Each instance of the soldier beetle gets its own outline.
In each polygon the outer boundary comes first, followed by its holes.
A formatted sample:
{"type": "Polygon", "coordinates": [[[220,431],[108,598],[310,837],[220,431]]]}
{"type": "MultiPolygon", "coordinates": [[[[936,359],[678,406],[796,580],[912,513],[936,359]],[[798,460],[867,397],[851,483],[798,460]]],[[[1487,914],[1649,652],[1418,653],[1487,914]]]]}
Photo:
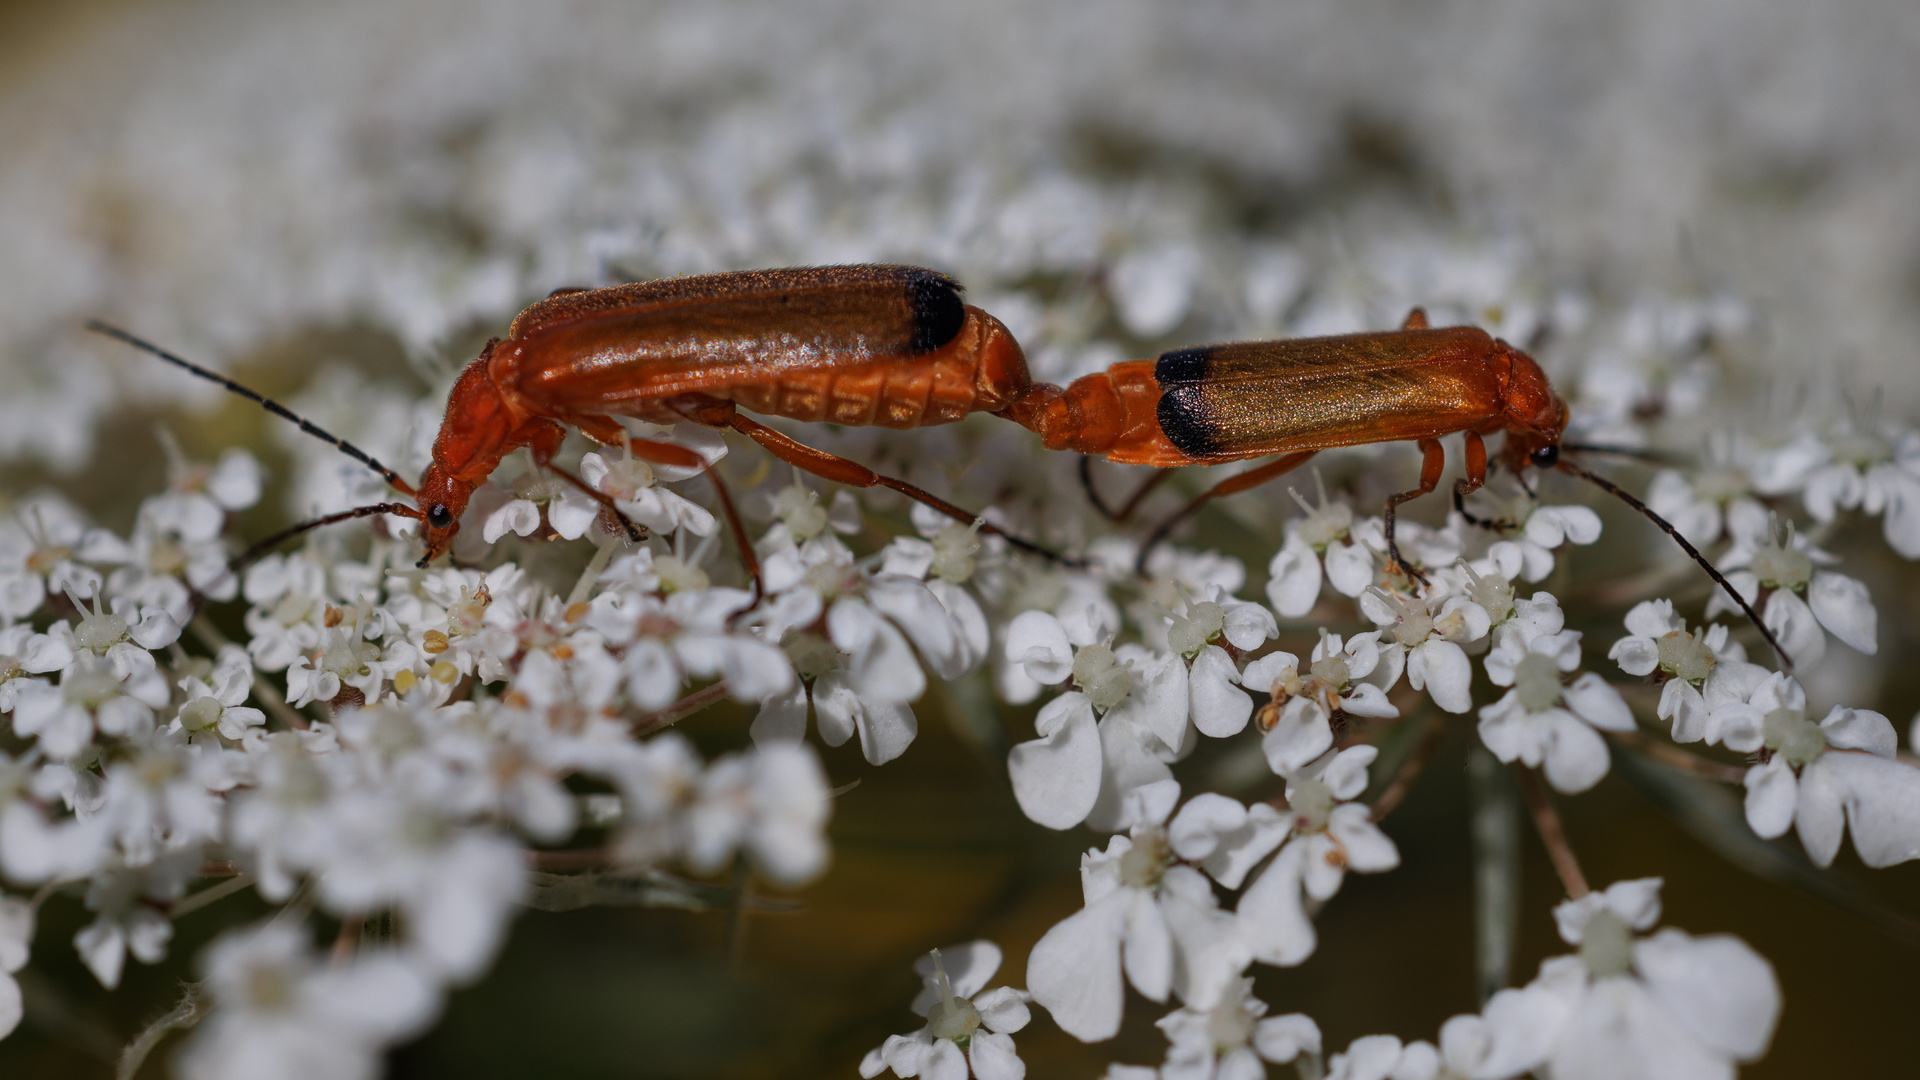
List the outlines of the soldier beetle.
{"type": "MultiPolygon", "coordinates": [[[[1453,485],[1454,505],[1465,515],[1464,497],[1484,485],[1490,461],[1484,437],[1505,431],[1506,441],[1497,460],[1521,476],[1525,467],[1553,468],[1589,481],[1625,501],[1673,538],[1738,604],[1785,663],[1792,664],[1771,631],[1717,569],[1674,527],[1613,483],[1561,458],[1568,411],[1536,362],[1524,352],[1474,327],[1431,328],[1423,310],[1415,308],[1399,331],[1213,345],[1169,351],[1152,360],[1123,362],[1059,388],[1038,383],[1000,414],[1040,434],[1046,447],[1084,454],[1082,475],[1097,506],[1106,511],[1084,469],[1092,456],[1167,469],[1277,455],[1274,460],[1218,482],[1149,532],[1136,563],[1143,573],[1149,553],[1180,523],[1210,500],[1257,486],[1294,470],[1324,449],[1415,439],[1424,457],[1418,487],[1389,496],[1384,513],[1389,570],[1425,584],[1424,576],[1404,562],[1394,538],[1397,507],[1437,489],[1446,463],[1440,437],[1465,433],[1465,477],[1453,485]]],[[[1129,515],[1153,484],[1170,474],[1164,470],[1140,489],[1114,517],[1129,515]]]]}
{"type": "MultiPolygon", "coordinates": [[[[611,508],[610,499],[551,462],[570,427],[605,445],[624,446],[651,463],[702,470],[713,484],[743,560],[758,585],[757,559],[724,485],[700,454],[674,443],[631,437],[615,416],[670,424],[683,420],[744,433],[783,461],[832,481],[859,487],[885,486],[966,523],[977,518],[923,489],[806,445],[740,414],[740,408],[801,420],[905,429],[956,421],[974,412],[1003,410],[1033,387],[1020,346],[997,319],[963,302],[957,282],[933,271],[887,264],[723,273],[557,292],[520,313],[505,339],[490,340],[454,383],[430,464],[416,487],[359,449],[239,384],[105,323],[89,322],[89,328],[127,342],[263,405],[366,465],[415,502],[368,505],[301,523],[253,547],[237,563],[311,528],[357,517],[392,513],[422,522],[423,568],[449,547],[471,495],[510,451],[527,446],[539,463],[611,508]]],[[[1031,543],[1007,535],[1016,547],[1054,557],[1031,543]]]]}

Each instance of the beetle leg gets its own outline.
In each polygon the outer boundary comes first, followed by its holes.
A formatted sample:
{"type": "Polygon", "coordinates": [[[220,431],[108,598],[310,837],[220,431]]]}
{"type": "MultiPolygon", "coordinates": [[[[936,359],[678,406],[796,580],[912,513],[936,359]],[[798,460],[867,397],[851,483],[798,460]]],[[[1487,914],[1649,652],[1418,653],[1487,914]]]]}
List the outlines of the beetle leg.
{"type": "Polygon", "coordinates": [[[1253,469],[1228,477],[1194,498],[1178,512],[1160,522],[1149,534],[1143,543],[1136,560],[1136,573],[1144,577],[1149,556],[1176,526],[1189,517],[1208,501],[1254,487],[1294,470],[1311,458],[1318,451],[1302,451],[1277,458],[1253,469]]]}
{"type": "Polygon", "coordinates": [[[1078,464],[1080,480],[1090,502],[1102,516],[1115,523],[1126,523],[1148,495],[1172,475],[1173,470],[1169,468],[1159,469],[1139,485],[1118,510],[1110,508],[1094,486],[1092,475],[1093,455],[1083,455],[1078,464]]]}
{"type": "Polygon", "coordinates": [[[648,539],[649,534],[646,528],[634,522],[619,509],[612,498],[587,484],[584,479],[548,461],[542,466],[557,475],[611,512],[633,543],[641,543],[648,539]]]}
{"type": "Polygon", "coordinates": [[[1500,532],[1516,527],[1517,523],[1505,520],[1480,518],[1467,511],[1464,505],[1464,497],[1480,489],[1485,483],[1489,465],[1488,458],[1484,442],[1478,433],[1470,431],[1466,433],[1466,477],[1455,482],[1453,492],[1453,503],[1456,510],[1468,524],[1500,532]]]}
{"type": "MultiPolygon", "coordinates": [[[[1428,438],[1419,440],[1419,446],[1424,456],[1419,487],[1392,495],[1387,500],[1384,514],[1385,534],[1389,557],[1388,574],[1400,573],[1423,586],[1428,584],[1426,577],[1405,562],[1400,554],[1395,537],[1396,510],[1400,504],[1433,492],[1437,487],[1445,467],[1445,455],[1441,444],[1435,439],[1428,438]]],[[[1484,480],[1484,445],[1481,474],[1484,480]]]]}
{"type": "Polygon", "coordinates": [[[1402,325],[1402,330],[1411,330],[1428,329],[1430,325],[1427,315],[1423,307],[1416,306],[1410,310],[1402,325]]]}
{"type": "Polygon", "coordinates": [[[710,462],[693,450],[677,444],[627,436],[626,444],[635,456],[653,463],[701,470],[713,486],[722,508],[723,514],[742,560],[754,584],[754,604],[765,594],[758,558],[725,484],[710,462]]]}
{"type": "Polygon", "coordinates": [[[735,430],[751,438],[782,461],[831,481],[862,488],[879,486],[889,488],[966,524],[979,523],[982,531],[1000,536],[1016,547],[1058,563],[1070,562],[1058,554],[1031,542],[1011,535],[931,493],[906,482],[879,474],[853,461],[804,445],[777,431],[734,412],[725,421],[735,430]]]}
{"type": "MultiPolygon", "coordinates": [[[[644,542],[648,537],[647,530],[635,523],[619,510],[612,498],[594,488],[574,474],[552,463],[551,459],[558,451],[565,437],[565,429],[557,424],[540,429],[529,442],[536,464],[554,473],[611,512],[634,543],[644,542]]],[[[617,445],[624,443],[627,431],[609,418],[596,417],[576,424],[588,437],[604,444],[617,445]]]]}

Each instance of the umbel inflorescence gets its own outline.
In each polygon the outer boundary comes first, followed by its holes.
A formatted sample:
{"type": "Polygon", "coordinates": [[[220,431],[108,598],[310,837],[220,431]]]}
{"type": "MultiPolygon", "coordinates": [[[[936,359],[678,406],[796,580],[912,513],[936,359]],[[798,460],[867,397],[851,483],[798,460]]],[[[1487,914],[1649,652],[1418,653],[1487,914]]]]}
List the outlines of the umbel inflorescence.
{"type": "MultiPolygon", "coordinates": [[[[634,545],[594,498],[515,458],[474,494],[449,566],[422,568],[407,519],[320,533],[233,572],[235,517],[273,484],[244,450],[196,463],[174,451],[169,488],[142,500],[131,536],[105,531],[52,491],[18,500],[0,525],[0,876],[0,972],[70,944],[104,987],[168,953],[173,919],[251,889],[278,914],[227,929],[199,960],[204,977],[163,1024],[191,1027],[174,1062],[186,1077],[365,1076],[387,1049],[430,1026],[450,989],[484,977],[518,907],[577,907],[646,885],[687,893],[747,871],[798,887],[827,867],[833,786],[809,744],[857,744],[873,768],[913,751],[917,702],[932,679],[986,678],[1011,718],[1033,705],[1032,735],[1008,754],[1009,796],[1038,827],[1092,830],[1080,866],[1085,906],[1046,933],[1001,987],[996,944],[944,947],[921,964],[924,1027],[873,1050],[861,1074],[1009,1080],[1025,1075],[1015,1038],[1037,1012],[1082,1041],[1111,1039],[1125,1022],[1127,987],[1166,1007],[1162,1064],[1113,1064],[1110,1077],[1255,1077],[1289,1064],[1305,1077],[1716,1075],[1766,1052],[1781,1001],[1769,964],[1739,939],[1661,928],[1658,879],[1590,887],[1557,824],[1553,799],[1592,789],[1620,753],[1651,754],[1735,788],[1759,837],[1796,832],[1814,862],[1830,864],[1846,836],[1869,866],[1920,856],[1920,778],[1884,715],[1809,698],[1824,664],[1877,649],[1871,592],[1818,543],[1842,515],[1877,515],[1895,552],[1920,557],[1920,433],[1853,414],[1675,447],[1649,417],[1699,391],[1698,341],[1683,336],[1621,362],[1619,348],[1549,356],[1581,441],[1665,452],[1647,501],[1716,559],[1795,661],[1786,671],[1726,598],[1664,571],[1674,557],[1664,536],[1604,535],[1599,514],[1506,475],[1468,505],[1495,530],[1454,514],[1398,524],[1399,549],[1427,583],[1390,572],[1378,493],[1403,488],[1411,459],[1362,448],[1227,506],[1260,546],[1222,553],[1201,520],[1134,570],[1143,529],[1110,526],[1030,435],[996,421],[868,441],[866,449],[1005,529],[1087,557],[1052,563],[930,512],[739,463],[710,431],[630,425],[637,437],[679,442],[744,488],[763,588],[751,587],[695,475],[605,448],[562,459],[653,538],[634,545]],[[1402,855],[1378,824],[1418,778],[1420,752],[1451,725],[1473,725],[1487,753],[1516,767],[1568,895],[1553,913],[1569,951],[1423,1040],[1381,1035],[1324,1047],[1309,1002],[1260,1001],[1251,976],[1316,952],[1314,917],[1352,874],[1392,873],[1402,855]],[[725,698],[756,709],[749,742],[708,761],[677,730],[725,698]],[[1228,782],[1181,766],[1207,740],[1239,743],[1266,762],[1262,780],[1228,782]],[[1557,572],[1572,546],[1609,545],[1616,580],[1665,584],[1626,597],[1557,572]],[[91,919],[68,944],[33,934],[47,903],[83,904],[91,919]],[[1572,628],[1616,624],[1615,639],[1591,644],[1572,628]],[[1378,747],[1402,739],[1417,749],[1385,763],[1378,747]]],[[[418,470],[444,399],[337,385],[331,411],[382,460],[418,470]]],[[[380,479],[297,441],[308,479],[288,486],[303,513],[380,499],[380,479]]],[[[0,973],[0,1029],[21,1021],[19,985],[0,973]]],[[[1630,342],[1645,312],[1618,312],[1617,338],[1630,342]]],[[[1543,313],[1531,331],[1575,335],[1543,313]]]]}

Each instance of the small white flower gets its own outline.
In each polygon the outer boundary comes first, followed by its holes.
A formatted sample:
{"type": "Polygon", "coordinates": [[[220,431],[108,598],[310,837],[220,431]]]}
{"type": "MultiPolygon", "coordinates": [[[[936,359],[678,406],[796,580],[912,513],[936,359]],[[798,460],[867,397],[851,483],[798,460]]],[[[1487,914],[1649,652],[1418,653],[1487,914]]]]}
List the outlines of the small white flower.
{"type": "Polygon", "coordinates": [[[253,667],[245,651],[234,645],[221,650],[219,662],[205,681],[192,675],[181,679],[179,685],[186,698],[169,729],[184,733],[190,741],[225,740],[230,743],[239,743],[250,730],[265,724],[263,711],[243,706],[252,691],[253,667]]]}
{"type": "Polygon", "coordinates": [[[1323,631],[1304,674],[1292,653],[1272,652],[1249,664],[1241,679],[1246,686],[1267,689],[1272,698],[1257,714],[1256,723],[1265,734],[1262,746],[1274,771],[1282,775],[1307,765],[1332,746],[1331,718],[1336,714],[1390,719],[1400,714],[1385,696],[1399,678],[1405,658],[1401,650],[1380,648],[1378,630],[1346,638],[1323,631]]]}
{"type": "Polygon", "coordinates": [[[1745,943],[1726,934],[1696,938],[1671,927],[1644,939],[1634,934],[1651,928],[1659,917],[1658,879],[1622,882],[1559,906],[1554,913],[1564,940],[1579,947],[1578,955],[1549,958],[1527,991],[1546,995],[1531,1011],[1540,1032],[1551,1032],[1543,1058],[1525,1066],[1556,1077],[1619,1076],[1729,1076],[1735,1062],[1756,1060],[1768,1047],[1780,1007],[1780,992],[1771,966],[1745,943]]]}
{"type": "Polygon", "coordinates": [[[1324,579],[1343,595],[1356,598],[1373,582],[1375,571],[1373,552],[1353,535],[1353,512],[1345,502],[1329,501],[1318,469],[1314,472],[1319,505],[1309,504],[1295,489],[1288,492],[1305,514],[1289,523],[1283,545],[1269,563],[1268,601],[1283,618],[1300,618],[1317,604],[1324,579]]]}
{"type": "Polygon", "coordinates": [[[1179,796],[1178,784],[1170,780],[1137,789],[1130,798],[1139,802],[1130,836],[1113,836],[1105,852],[1089,851],[1081,861],[1086,908],[1048,930],[1030,954],[1026,981],[1034,999],[1047,1008],[1061,1028],[1084,1042],[1109,1038],[1119,1030],[1123,1001],[1123,978],[1151,1000],[1165,1001],[1170,991],[1194,1008],[1210,1010],[1250,959],[1231,916],[1219,910],[1210,885],[1195,868],[1175,864],[1164,824],[1179,796]]]}
{"type": "Polygon", "coordinates": [[[1206,855],[1206,867],[1229,889],[1274,846],[1284,843],[1276,857],[1244,891],[1234,913],[1242,940],[1260,962],[1284,966],[1298,965],[1313,952],[1318,938],[1305,910],[1305,900],[1325,901],[1337,893],[1348,869],[1368,874],[1392,869],[1400,863],[1396,846],[1372,821],[1369,807],[1350,802],[1367,788],[1367,768],[1378,754],[1375,747],[1362,745],[1328,753],[1306,767],[1288,774],[1285,828],[1277,829],[1256,807],[1241,826],[1221,838],[1221,845],[1206,855]]]}
{"type": "Polygon", "coordinates": [[[1485,607],[1468,597],[1454,596],[1441,600],[1438,612],[1433,611],[1434,600],[1424,597],[1404,597],[1373,586],[1361,596],[1361,608],[1368,618],[1394,639],[1394,646],[1405,653],[1405,671],[1410,685],[1417,690],[1426,690],[1441,709],[1462,714],[1471,707],[1471,663],[1461,646],[1481,639],[1492,626],[1485,607]]]}
{"type": "Polygon", "coordinates": [[[0,894],[0,1038],[4,1038],[16,1028],[24,1013],[21,989],[12,975],[24,966],[28,959],[35,923],[35,910],[28,902],[0,894]]]}
{"type": "MultiPolygon", "coordinates": [[[[1757,512],[1729,519],[1735,547],[1720,561],[1728,580],[1738,595],[1760,608],[1761,618],[1794,663],[1809,668],[1825,658],[1827,632],[1862,653],[1877,652],[1877,612],[1865,585],[1853,577],[1815,568],[1816,563],[1833,562],[1833,557],[1812,546],[1788,524],[1781,531],[1757,512]],[[1761,590],[1768,590],[1762,606],[1761,590]]],[[[1706,608],[1707,619],[1719,613],[1739,610],[1725,589],[1716,589],[1706,608]]]]}
{"type": "Polygon", "coordinates": [[[365,953],[343,963],[328,964],[312,953],[296,925],[278,920],[219,938],[206,953],[207,990],[215,1005],[205,1022],[199,1025],[178,1058],[179,1073],[190,1080],[253,1080],[260,1077],[368,1077],[376,1074],[383,1050],[423,1030],[438,1011],[440,994],[430,978],[403,957],[390,952],[365,953]]]}
{"type": "Polygon", "coordinates": [[[1895,759],[1898,740],[1891,723],[1879,713],[1836,706],[1817,724],[1806,715],[1804,691],[1792,677],[1777,673],[1764,682],[1738,712],[1742,731],[1752,738],[1730,737],[1729,743],[1765,745],[1768,760],[1747,770],[1745,811],[1750,825],[1760,837],[1776,838],[1795,826],[1810,857],[1821,866],[1830,865],[1849,826],[1862,862],[1880,868],[1920,857],[1920,770],[1895,759]]]}
{"type": "Polygon", "coordinates": [[[1261,1080],[1268,1075],[1264,1062],[1286,1065],[1302,1055],[1316,1056],[1321,1048],[1321,1033],[1310,1017],[1300,1013],[1264,1018],[1268,1005],[1252,996],[1253,979],[1239,977],[1211,1009],[1180,1008],[1156,1022],[1171,1043],[1160,1076],[1166,1080],[1261,1080]]]}
{"type": "Polygon", "coordinates": [[[1610,758],[1605,742],[1594,729],[1628,731],[1634,728],[1631,713],[1615,689],[1591,671],[1563,687],[1561,677],[1577,668],[1580,660],[1579,633],[1563,630],[1559,608],[1549,594],[1538,594],[1518,610],[1524,611],[1495,631],[1496,642],[1485,661],[1491,682],[1514,688],[1497,703],[1480,709],[1479,731],[1484,743],[1503,763],[1518,760],[1533,768],[1544,764],[1547,777],[1556,789],[1566,792],[1585,791],[1606,774],[1610,758]]]}
{"type": "MultiPolygon", "coordinates": [[[[1608,655],[1630,674],[1644,676],[1660,669],[1665,679],[1656,715],[1671,722],[1675,742],[1724,741],[1729,731],[1729,719],[1723,707],[1743,703],[1770,673],[1761,666],[1745,662],[1744,648],[1729,640],[1728,627],[1719,623],[1688,634],[1685,621],[1674,613],[1671,601],[1660,599],[1641,602],[1628,612],[1625,622],[1630,635],[1615,642],[1608,655]]],[[[1756,743],[1728,746],[1746,753],[1758,747],[1756,743]]]]}
{"type": "Polygon", "coordinates": [[[932,952],[914,964],[926,984],[913,1005],[914,1013],[927,1017],[927,1025],[915,1034],[890,1036],[883,1046],[867,1053],[860,1066],[861,1077],[872,1078],[891,1068],[898,1077],[920,1077],[931,1080],[1022,1080],[1026,1071],[1011,1037],[1030,1021],[1029,994],[1007,987],[981,992],[1001,964],[1001,950],[990,941],[977,941],[932,952]]]}

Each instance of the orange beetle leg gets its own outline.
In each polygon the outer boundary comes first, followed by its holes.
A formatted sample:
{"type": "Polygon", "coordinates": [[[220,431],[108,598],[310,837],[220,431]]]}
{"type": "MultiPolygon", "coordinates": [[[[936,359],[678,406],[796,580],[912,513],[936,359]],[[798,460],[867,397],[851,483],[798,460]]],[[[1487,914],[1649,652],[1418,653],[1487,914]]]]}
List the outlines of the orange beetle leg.
{"type": "Polygon", "coordinates": [[[1427,329],[1431,326],[1424,308],[1417,306],[1412,308],[1403,322],[1402,329],[1411,330],[1427,329]]]}
{"type": "MultiPolygon", "coordinates": [[[[1433,492],[1437,487],[1445,466],[1444,450],[1438,440],[1429,438],[1419,440],[1419,446],[1424,455],[1419,488],[1394,494],[1388,498],[1384,512],[1385,534],[1389,557],[1388,574],[1402,574],[1423,586],[1428,583],[1426,577],[1407,564],[1401,556],[1395,538],[1395,523],[1397,507],[1403,503],[1433,492]]],[[[1484,447],[1482,447],[1481,479],[1484,480],[1484,447]]]]}
{"type": "MultiPolygon", "coordinates": [[[[976,523],[978,517],[912,484],[876,473],[862,465],[800,443],[777,431],[734,412],[726,420],[732,428],[752,439],[782,461],[831,481],[851,486],[866,488],[877,486],[889,488],[966,524],[976,523]]],[[[1059,563],[1068,562],[1062,556],[1023,539],[1009,535],[993,525],[981,522],[981,531],[1000,536],[1016,547],[1059,563]]]]}
{"type": "MultiPolygon", "coordinates": [[[[540,429],[530,441],[530,447],[537,465],[550,471],[590,497],[612,513],[634,544],[644,542],[648,537],[647,530],[635,523],[619,510],[612,498],[592,487],[576,475],[552,463],[551,459],[558,451],[565,438],[565,428],[556,424],[540,429]]],[[[588,437],[604,444],[619,445],[625,441],[626,431],[615,422],[606,417],[591,417],[575,423],[588,437]]]]}
{"type": "Polygon", "coordinates": [[[1505,520],[1480,518],[1467,511],[1464,505],[1464,497],[1478,490],[1484,485],[1488,469],[1488,457],[1482,437],[1478,433],[1470,431],[1466,433],[1466,477],[1455,482],[1453,494],[1454,507],[1469,524],[1499,532],[1517,527],[1517,523],[1505,520]]]}
{"type": "Polygon", "coordinates": [[[1179,511],[1156,526],[1143,543],[1136,561],[1136,573],[1144,577],[1146,564],[1151,553],[1177,525],[1189,517],[1208,501],[1254,487],[1292,471],[1314,456],[1317,451],[1301,451],[1277,458],[1251,470],[1229,477],[1198,495],[1179,511]]]}
{"type": "Polygon", "coordinates": [[[1160,468],[1140,484],[1122,505],[1116,510],[1108,506],[1095,487],[1092,475],[1093,455],[1083,455],[1079,462],[1079,475],[1082,486],[1090,502],[1102,516],[1116,523],[1124,523],[1130,520],[1137,509],[1152,492],[1173,475],[1174,468],[1160,468]]]}

